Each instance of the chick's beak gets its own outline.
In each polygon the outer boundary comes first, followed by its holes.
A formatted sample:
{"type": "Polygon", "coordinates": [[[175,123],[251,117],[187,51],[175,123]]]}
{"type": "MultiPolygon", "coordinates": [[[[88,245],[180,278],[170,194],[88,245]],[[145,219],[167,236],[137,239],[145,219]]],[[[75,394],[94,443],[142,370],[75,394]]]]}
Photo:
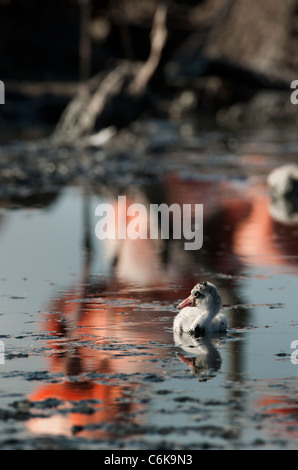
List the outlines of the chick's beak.
{"type": "Polygon", "coordinates": [[[195,296],[191,295],[184,300],[178,305],[178,309],[181,309],[187,306],[193,306],[194,304],[194,297],[195,296]]]}

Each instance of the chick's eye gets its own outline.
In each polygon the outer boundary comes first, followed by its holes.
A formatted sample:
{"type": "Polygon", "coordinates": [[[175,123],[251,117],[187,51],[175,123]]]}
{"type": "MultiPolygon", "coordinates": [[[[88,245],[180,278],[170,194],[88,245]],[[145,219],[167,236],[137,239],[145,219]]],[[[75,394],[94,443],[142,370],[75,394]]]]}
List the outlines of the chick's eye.
{"type": "Polygon", "coordinates": [[[202,292],[196,291],[195,290],[194,295],[196,298],[204,298],[204,294],[200,293],[202,292]]]}

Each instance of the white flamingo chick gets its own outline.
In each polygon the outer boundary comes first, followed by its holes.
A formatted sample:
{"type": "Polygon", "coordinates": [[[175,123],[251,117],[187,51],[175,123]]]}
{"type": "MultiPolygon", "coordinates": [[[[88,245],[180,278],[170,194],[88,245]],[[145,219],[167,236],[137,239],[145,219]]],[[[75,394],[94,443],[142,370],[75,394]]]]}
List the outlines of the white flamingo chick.
{"type": "Polygon", "coordinates": [[[214,333],[225,332],[227,327],[227,322],[225,316],[220,311],[222,305],[221,298],[215,285],[206,281],[204,281],[199,283],[193,288],[189,297],[179,304],[178,308],[182,309],[175,318],[173,328],[175,333],[180,333],[187,332],[191,335],[196,336],[201,336],[214,333]]]}

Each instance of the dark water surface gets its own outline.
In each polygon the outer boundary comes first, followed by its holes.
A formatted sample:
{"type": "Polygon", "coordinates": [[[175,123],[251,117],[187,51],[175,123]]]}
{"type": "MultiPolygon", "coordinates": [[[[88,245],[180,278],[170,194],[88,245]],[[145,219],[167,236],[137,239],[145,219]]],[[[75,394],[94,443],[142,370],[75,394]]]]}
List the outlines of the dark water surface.
{"type": "Polygon", "coordinates": [[[130,202],[158,202],[204,205],[204,242],[201,251],[185,251],[182,240],[98,240],[95,236],[95,208],[99,203],[112,202],[118,211],[116,193],[111,198],[82,186],[64,188],[60,193],[26,203],[2,200],[0,216],[0,322],[0,338],[5,348],[5,363],[0,365],[0,448],[157,449],[194,449],[270,448],[275,449],[298,448],[298,366],[291,362],[292,342],[298,339],[298,249],[297,244],[298,226],[281,225],[270,217],[266,178],[271,169],[288,161],[295,161],[298,147],[293,136],[284,141],[269,133],[238,141],[235,151],[210,153],[198,150],[194,141],[191,148],[172,152],[168,157],[170,170],[155,184],[137,185],[124,192],[130,202]],[[173,338],[172,325],[178,304],[199,280],[208,280],[217,285],[222,297],[229,328],[225,338],[208,338],[176,345],[173,338]]]}

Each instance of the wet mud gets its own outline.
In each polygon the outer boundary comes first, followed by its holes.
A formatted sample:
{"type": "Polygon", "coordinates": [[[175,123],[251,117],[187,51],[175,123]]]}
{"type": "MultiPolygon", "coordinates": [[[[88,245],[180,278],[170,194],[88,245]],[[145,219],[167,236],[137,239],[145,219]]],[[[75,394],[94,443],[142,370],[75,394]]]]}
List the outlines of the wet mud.
{"type": "Polygon", "coordinates": [[[1,270],[0,339],[5,349],[4,363],[0,365],[0,449],[158,449],[162,450],[233,449],[297,449],[297,366],[292,361],[292,342],[298,339],[296,302],[297,294],[297,226],[284,224],[273,219],[270,212],[271,201],[266,181],[271,170],[286,162],[295,162],[298,145],[293,134],[279,135],[270,131],[237,136],[218,133],[196,134],[194,129],[161,125],[159,135],[155,134],[156,123],[146,122],[127,138],[127,147],[120,152],[116,141],[103,149],[89,147],[82,150],[18,144],[0,148],[1,180],[0,242],[1,270]],[[204,205],[204,243],[199,251],[185,251],[183,240],[117,240],[98,240],[95,235],[95,206],[109,200],[120,212],[117,197],[124,194],[130,202],[204,205]],[[219,288],[228,322],[227,335],[184,339],[175,344],[172,327],[178,304],[199,280],[209,280],[219,288]]]}

